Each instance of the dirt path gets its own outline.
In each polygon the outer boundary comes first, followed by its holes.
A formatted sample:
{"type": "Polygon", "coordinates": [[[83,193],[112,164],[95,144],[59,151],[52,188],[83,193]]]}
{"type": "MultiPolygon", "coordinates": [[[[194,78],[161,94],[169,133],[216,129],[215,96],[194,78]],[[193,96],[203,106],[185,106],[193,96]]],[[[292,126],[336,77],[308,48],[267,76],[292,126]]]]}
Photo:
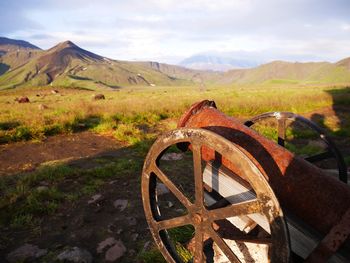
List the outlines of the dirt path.
{"type": "Polygon", "coordinates": [[[67,159],[69,160],[85,158],[89,156],[93,156],[108,151],[112,152],[121,148],[121,144],[111,137],[103,136],[88,132],[82,132],[69,135],[61,135],[49,137],[45,140],[41,142],[25,142],[13,143],[5,145],[0,145],[0,176],[27,171],[31,171],[38,167],[41,164],[50,161],[67,159]]]}

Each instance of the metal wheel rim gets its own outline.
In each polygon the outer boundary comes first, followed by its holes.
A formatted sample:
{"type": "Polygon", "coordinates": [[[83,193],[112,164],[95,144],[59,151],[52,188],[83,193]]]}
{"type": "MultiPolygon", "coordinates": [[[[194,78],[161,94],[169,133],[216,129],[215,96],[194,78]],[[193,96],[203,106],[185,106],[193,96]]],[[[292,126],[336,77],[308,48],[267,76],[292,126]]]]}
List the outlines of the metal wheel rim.
{"type": "Polygon", "coordinates": [[[276,197],[263,175],[253,163],[236,145],[222,137],[212,132],[201,129],[193,129],[183,128],[166,133],[156,140],[149,151],[144,164],[142,175],[142,182],[141,186],[143,203],[146,219],[153,237],[159,249],[168,262],[181,262],[167,234],[166,229],[183,225],[192,224],[195,228],[195,249],[194,262],[203,262],[203,234],[208,234],[232,262],[240,262],[230,249],[223,239],[216,234],[212,227],[212,222],[221,218],[226,218],[242,214],[246,214],[258,212],[264,214],[267,218],[270,224],[271,232],[271,243],[269,251],[269,257],[272,262],[289,262],[289,240],[287,228],[284,219],[283,214],[276,197]],[[249,179],[249,182],[255,191],[257,196],[257,200],[250,203],[240,203],[236,206],[231,205],[227,207],[210,211],[206,210],[203,204],[203,182],[201,172],[201,164],[200,159],[201,155],[200,146],[206,146],[218,152],[234,164],[239,166],[249,179]],[[193,151],[195,190],[195,202],[192,204],[172,183],[160,170],[157,166],[157,161],[165,150],[170,146],[182,142],[187,142],[191,144],[193,151]],[[188,210],[188,215],[175,218],[177,219],[162,220],[157,209],[157,204],[155,189],[155,177],[159,178],[188,210]]]}
{"type": "Polygon", "coordinates": [[[275,118],[278,122],[277,132],[278,130],[278,139],[277,143],[283,147],[284,147],[285,134],[286,130],[286,120],[293,120],[304,124],[319,134],[319,138],[327,145],[328,149],[327,151],[317,155],[309,157],[304,159],[312,163],[318,161],[331,158],[335,158],[337,163],[338,168],[339,180],[347,184],[347,167],[343,157],[336,145],[331,138],[327,135],[325,130],[324,130],[315,123],[310,120],[303,117],[297,114],[290,112],[268,112],[263,114],[256,116],[251,119],[246,121],[244,124],[249,127],[262,120],[270,118],[275,118]]]}

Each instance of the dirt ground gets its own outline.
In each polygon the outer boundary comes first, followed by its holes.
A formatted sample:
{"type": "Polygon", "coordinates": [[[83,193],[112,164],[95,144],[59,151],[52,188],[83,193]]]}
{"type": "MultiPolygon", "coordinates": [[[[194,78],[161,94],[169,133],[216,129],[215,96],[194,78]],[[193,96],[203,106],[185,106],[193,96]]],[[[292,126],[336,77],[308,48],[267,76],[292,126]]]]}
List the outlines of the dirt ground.
{"type": "Polygon", "coordinates": [[[67,161],[77,159],[88,158],[86,157],[97,155],[108,151],[112,152],[122,147],[123,146],[111,137],[103,136],[88,132],[79,133],[68,135],[60,135],[49,137],[41,142],[23,142],[0,145],[0,161],[1,165],[0,170],[0,175],[12,174],[24,171],[29,171],[33,170],[43,163],[50,161],[67,159],[67,161]]]}
{"type": "MultiPolygon", "coordinates": [[[[1,239],[7,241],[6,247],[0,248],[0,262],[4,262],[7,254],[22,245],[27,243],[35,245],[42,249],[47,249],[51,254],[66,247],[75,247],[84,248],[92,254],[95,262],[104,262],[105,253],[97,253],[98,244],[110,237],[122,242],[126,249],[123,257],[119,262],[136,262],[137,255],[151,246],[151,239],[143,211],[140,190],[140,181],[141,171],[127,179],[108,180],[94,195],[84,197],[73,203],[64,203],[54,215],[46,216],[41,224],[40,233],[23,230],[15,232],[9,228],[1,232],[1,239]],[[113,203],[118,200],[126,203],[126,208],[122,209],[113,203]]],[[[84,132],[76,134],[50,137],[42,142],[23,142],[0,146],[0,160],[1,166],[0,170],[2,177],[25,171],[31,171],[43,163],[56,160],[62,160],[80,168],[88,168],[92,165],[97,165],[92,160],[104,158],[116,158],[130,154],[129,150],[112,138],[98,135],[88,132],[84,132]]],[[[70,179],[65,182],[66,186],[76,183],[70,179]]]]}
{"type": "MultiPolygon", "coordinates": [[[[67,247],[76,247],[83,248],[90,252],[96,262],[105,262],[106,248],[99,254],[97,248],[101,242],[111,238],[121,242],[125,247],[124,255],[118,262],[138,262],[137,256],[143,251],[148,251],[153,244],[144,215],[140,190],[140,184],[141,170],[132,175],[127,179],[114,179],[106,182],[97,193],[82,198],[73,203],[64,203],[54,215],[46,216],[41,225],[40,232],[35,234],[31,231],[22,230],[15,232],[9,228],[3,230],[1,234],[1,240],[7,243],[6,247],[0,247],[0,263],[5,258],[7,254],[22,245],[27,243],[36,245],[40,248],[46,249],[51,253],[55,253],[67,247]],[[127,205],[116,206],[115,201],[127,205]]],[[[94,160],[103,158],[108,159],[132,155],[132,150],[119,143],[111,137],[99,135],[89,132],[82,132],[77,134],[53,136],[41,142],[24,142],[0,145],[0,176],[7,176],[20,173],[33,171],[43,163],[60,160],[80,168],[89,168],[97,164],[94,160]]],[[[337,142],[343,153],[350,154],[349,140],[340,138],[337,142]]],[[[320,116],[327,117],[335,114],[333,109],[325,109],[320,116]]],[[[338,111],[338,116],[348,113],[347,109],[338,111]]],[[[67,186],[76,183],[70,179],[65,182],[67,186]]],[[[310,113],[307,117],[312,118],[314,114],[310,113]]]]}

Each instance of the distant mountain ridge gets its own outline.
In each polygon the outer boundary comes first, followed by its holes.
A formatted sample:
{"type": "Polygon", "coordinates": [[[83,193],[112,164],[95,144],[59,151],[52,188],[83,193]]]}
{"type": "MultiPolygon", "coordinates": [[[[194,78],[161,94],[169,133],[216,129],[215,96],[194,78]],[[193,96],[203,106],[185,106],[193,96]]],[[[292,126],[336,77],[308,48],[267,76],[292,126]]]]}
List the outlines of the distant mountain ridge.
{"type": "MultiPolygon", "coordinates": [[[[49,85],[67,87],[79,87],[91,89],[109,88],[116,88],[133,85],[147,85],[151,86],[158,85],[192,85],[215,84],[221,85],[234,84],[305,84],[350,83],[350,56],[335,63],[323,62],[309,62],[305,63],[295,62],[275,61],[250,68],[234,69],[223,72],[204,70],[196,70],[185,67],[149,61],[143,61],[135,62],[110,59],[81,48],[70,41],[62,42],[47,50],[43,50],[25,41],[1,38],[0,49],[0,89],[33,86],[45,86],[49,85]]],[[[249,66],[248,62],[240,66],[249,66]]],[[[226,61],[220,59],[220,64],[226,61]]],[[[230,63],[236,61],[232,59],[230,63]]]]}
{"type": "Polygon", "coordinates": [[[249,84],[270,83],[283,84],[281,83],[292,84],[305,84],[342,83],[346,83],[350,82],[350,65],[349,67],[350,58],[348,58],[335,63],[323,62],[308,62],[304,63],[296,62],[274,61],[251,69],[233,70],[224,73],[222,77],[219,81],[219,83],[234,83],[249,84]]]}
{"type": "MultiPolygon", "coordinates": [[[[191,77],[182,78],[180,71],[175,70],[176,66],[167,65],[169,75],[159,68],[158,69],[141,62],[131,62],[114,60],[106,58],[83,49],[79,47],[70,41],[65,41],[45,51],[29,49],[26,54],[33,54],[27,57],[17,64],[13,62],[6,64],[8,61],[4,58],[13,57],[18,57],[18,52],[13,51],[6,54],[0,58],[2,64],[7,66],[0,77],[0,88],[8,88],[28,86],[43,86],[47,85],[68,86],[81,87],[94,89],[103,88],[114,88],[131,85],[180,85],[192,83],[191,77]]],[[[193,74],[198,74],[198,72],[193,72],[193,74]]]]}
{"type": "Polygon", "coordinates": [[[200,70],[226,71],[233,69],[251,68],[259,65],[258,61],[249,60],[251,59],[236,58],[227,54],[197,54],[185,59],[179,64],[188,68],[200,70]]]}
{"type": "Polygon", "coordinates": [[[40,48],[26,41],[22,40],[17,40],[4,37],[0,37],[0,50],[5,50],[6,46],[11,47],[12,49],[12,47],[32,49],[36,49],[40,50],[40,48]]]}
{"type": "Polygon", "coordinates": [[[36,54],[42,50],[40,48],[26,41],[20,40],[16,40],[3,37],[0,37],[0,75],[4,74],[4,73],[12,68],[16,67],[25,63],[32,58],[36,54]]]}

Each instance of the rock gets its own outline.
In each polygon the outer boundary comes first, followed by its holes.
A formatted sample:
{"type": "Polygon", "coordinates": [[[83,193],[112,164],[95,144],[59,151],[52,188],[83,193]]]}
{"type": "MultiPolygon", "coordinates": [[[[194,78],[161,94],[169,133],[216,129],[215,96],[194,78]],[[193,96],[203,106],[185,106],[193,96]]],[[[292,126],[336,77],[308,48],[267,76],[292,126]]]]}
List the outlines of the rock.
{"type": "Polygon", "coordinates": [[[110,237],[106,239],[98,244],[97,251],[98,254],[102,253],[105,249],[105,248],[113,246],[115,243],[116,245],[117,240],[116,240],[112,237],[110,237]]]}
{"type": "Polygon", "coordinates": [[[174,204],[170,201],[168,201],[167,204],[168,208],[170,208],[174,206],[174,204]]]}
{"type": "Polygon", "coordinates": [[[96,94],[94,95],[93,96],[93,100],[104,100],[105,98],[106,97],[102,94],[96,94]]]}
{"type": "Polygon", "coordinates": [[[136,241],[139,235],[138,233],[133,233],[131,236],[131,240],[134,241],[136,241]]]}
{"type": "Polygon", "coordinates": [[[126,218],[127,220],[129,225],[132,226],[136,225],[137,223],[137,222],[136,218],[132,217],[128,217],[126,218]]]}
{"type": "Polygon", "coordinates": [[[45,181],[41,181],[39,184],[42,186],[49,186],[50,184],[49,183],[45,181]]]}
{"type": "Polygon", "coordinates": [[[107,227],[107,232],[110,233],[114,233],[114,232],[116,228],[117,227],[113,224],[109,224],[107,227]]]}
{"type": "Polygon", "coordinates": [[[105,255],[105,260],[111,262],[113,262],[120,258],[124,255],[127,250],[122,241],[118,240],[114,246],[108,249],[105,255]]]}
{"type": "Polygon", "coordinates": [[[38,107],[39,110],[43,110],[48,109],[48,106],[47,106],[43,104],[39,104],[38,107]]]}
{"type": "Polygon", "coordinates": [[[179,213],[183,213],[186,211],[183,209],[179,208],[174,210],[179,213]]]}
{"type": "Polygon", "coordinates": [[[58,260],[64,262],[84,263],[92,263],[92,255],[87,250],[76,247],[74,247],[66,250],[59,254],[57,257],[58,260]]]}
{"type": "Polygon", "coordinates": [[[51,93],[54,94],[58,94],[59,92],[60,91],[53,89],[55,90],[51,90],[51,93]]]}
{"type": "Polygon", "coordinates": [[[119,209],[120,212],[124,211],[126,208],[128,204],[128,200],[123,199],[119,199],[115,201],[114,202],[113,204],[115,208],[119,209]]]}
{"type": "Polygon", "coordinates": [[[142,252],[147,251],[149,248],[151,243],[152,242],[149,241],[145,242],[145,243],[143,247],[142,252]]]}
{"type": "Polygon", "coordinates": [[[24,245],[9,253],[6,258],[10,263],[15,262],[22,262],[33,261],[48,253],[46,249],[39,249],[39,247],[34,245],[28,244],[24,244],[24,245]]]}
{"type": "Polygon", "coordinates": [[[100,198],[101,200],[102,195],[100,194],[96,194],[95,196],[94,194],[88,202],[88,204],[92,204],[99,200],[100,198]]]}
{"type": "Polygon", "coordinates": [[[113,180],[108,183],[111,185],[115,183],[119,181],[117,180],[113,180]]]}
{"type": "Polygon", "coordinates": [[[162,183],[157,183],[156,190],[156,192],[158,196],[166,194],[170,192],[168,188],[162,183]]]}
{"type": "Polygon", "coordinates": [[[161,158],[161,160],[170,161],[175,161],[182,160],[183,158],[183,154],[181,153],[168,153],[164,154],[161,158]]]}
{"type": "Polygon", "coordinates": [[[19,97],[21,98],[16,98],[15,101],[17,101],[19,103],[29,103],[30,101],[28,97],[19,97]]]}

